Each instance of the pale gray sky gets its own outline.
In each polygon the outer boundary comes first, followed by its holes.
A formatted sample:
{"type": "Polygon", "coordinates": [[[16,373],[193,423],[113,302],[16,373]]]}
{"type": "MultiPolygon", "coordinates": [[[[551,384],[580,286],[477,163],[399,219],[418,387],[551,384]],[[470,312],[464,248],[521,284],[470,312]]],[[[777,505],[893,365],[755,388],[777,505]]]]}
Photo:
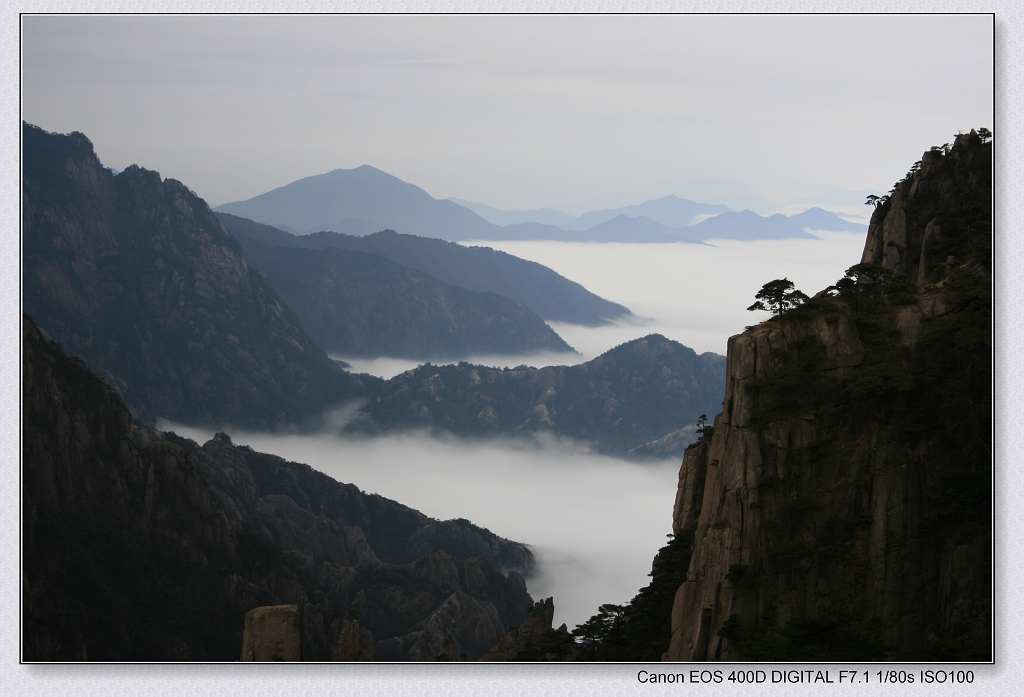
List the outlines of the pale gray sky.
{"type": "Polygon", "coordinates": [[[992,123],[992,39],[989,15],[791,16],[608,16],[79,17],[25,17],[23,28],[23,117],[45,129],[86,132],[106,164],[119,168],[135,162],[182,180],[213,204],[252,196],[295,179],[336,168],[372,164],[442,197],[453,196],[508,208],[551,206],[571,210],[617,206],[668,194],[765,210],[840,189],[885,191],[928,146],[949,141],[957,130],[992,123]]]}

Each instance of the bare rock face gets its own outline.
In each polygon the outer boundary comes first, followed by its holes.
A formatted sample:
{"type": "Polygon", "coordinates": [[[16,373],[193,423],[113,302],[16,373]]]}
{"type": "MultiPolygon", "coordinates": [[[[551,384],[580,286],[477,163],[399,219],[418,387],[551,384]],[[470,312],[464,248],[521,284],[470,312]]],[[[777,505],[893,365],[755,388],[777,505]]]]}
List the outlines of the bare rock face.
{"type": "Polygon", "coordinates": [[[711,439],[687,448],[681,468],[673,518],[675,535],[693,535],[693,550],[673,603],[670,642],[664,657],[673,660],[982,660],[990,658],[990,316],[990,147],[974,134],[960,136],[948,154],[926,154],[919,171],[898,186],[872,219],[863,261],[881,266],[908,282],[899,293],[870,288],[817,296],[808,304],[729,340],[724,411],[716,418],[711,439]]]}
{"type": "Polygon", "coordinates": [[[331,657],[335,661],[374,661],[374,642],[372,632],[360,626],[358,620],[343,620],[331,657]]]}
{"type": "Polygon", "coordinates": [[[525,622],[504,635],[485,653],[481,656],[480,660],[497,662],[504,661],[568,661],[577,659],[577,647],[565,624],[556,629],[552,627],[554,612],[553,598],[549,597],[536,602],[531,609],[525,622]]]}
{"type": "Polygon", "coordinates": [[[301,661],[301,644],[298,606],[293,604],[282,605],[257,607],[245,613],[241,661],[301,661]]]}
{"type": "Polygon", "coordinates": [[[462,591],[454,591],[425,621],[417,632],[409,650],[410,657],[414,660],[464,660],[482,653],[505,631],[494,607],[483,604],[462,591]]]}
{"type": "Polygon", "coordinates": [[[982,199],[991,189],[990,171],[991,155],[990,149],[975,132],[957,135],[949,152],[945,154],[937,148],[923,154],[916,173],[897,183],[886,202],[876,208],[870,224],[861,261],[878,265],[904,275],[921,286],[927,281],[929,272],[945,273],[946,256],[940,254],[941,249],[963,235],[988,235],[991,229],[970,229],[970,221],[960,220],[966,227],[960,228],[950,216],[951,202],[970,200],[969,207],[986,206],[982,199]],[[939,221],[943,218],[954,225],[945,237],[939,221]]]}

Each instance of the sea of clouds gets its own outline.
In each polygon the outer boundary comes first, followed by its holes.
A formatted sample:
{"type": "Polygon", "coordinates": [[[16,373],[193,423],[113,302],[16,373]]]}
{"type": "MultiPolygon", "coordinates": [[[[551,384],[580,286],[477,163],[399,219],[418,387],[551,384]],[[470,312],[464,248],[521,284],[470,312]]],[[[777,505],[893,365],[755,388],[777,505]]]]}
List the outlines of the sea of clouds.
{"type": "MultiPolygon", "coordinates": [[[[533,597],[555,596],[555,621],[574,625],[586,620],[602,602],[625,603],[646,583],[651,561],[669,531],[679,463],[673,460],[642,464],[589,453],[584,445],[558,439],[470,441],[411,432],[368,439],[339,436],[337,428],[349,415],[343,409],[332,416],[332,427],[319,434],[287,435],[232,431],[234,442],[310,465],[335,478],[396,500],[439,519],[463,517],[502,536],[532,545],[539,563],[539,573],[527,582],[533,597]]],[[[821,239],[754,242],[717,241],[710,244],[603,244],[540,242],[478,242],[549,266],[605,298],[627,305],[637,318],[598,328],[551,324],[580,355],[472,356],[469,361],[498,366],[567,364],[587,360],[623,342],[655,331],[703,352],[725,353],[727,338],[765,317],[745,309],[763,282],[785,276],[810,295],[835,281],[860,258],[864,234],[821,233],[821,239]]],[[[356,370],[388,377],[418,365],[417,361],[387,358],[360,359],[344,357],[356,370]]],[[[163,425],[200,442],[212,435],[212,430],[163,425]]]]}

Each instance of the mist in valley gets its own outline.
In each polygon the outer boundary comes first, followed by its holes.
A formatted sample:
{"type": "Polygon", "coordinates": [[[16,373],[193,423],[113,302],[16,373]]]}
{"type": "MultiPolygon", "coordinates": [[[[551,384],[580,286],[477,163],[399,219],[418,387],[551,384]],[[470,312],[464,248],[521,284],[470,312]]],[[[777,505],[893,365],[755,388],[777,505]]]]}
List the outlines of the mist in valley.
{"type": "MultiPolygon", "coordinates": [[[[410,433],[370,439],[337,436],[333,433],[286,435],[236,431],[231,434],[235,443],[310,465],[341,482],[352,483],[368,492],[381,494],[438,519],[465,518],[499,535],[531,546],[537,561],[537,573],[526,581],[533,598],[555,596],[555,626],[564,621],[571,627],[588,619],[602,602],[626,603],[645,583],[655,551],[665,543],[670,526],[679,463],[674,460],[640,464],[588,453],[583,445],[560,439],[501,440],[475,441],[410,433]]],[[[213,431],[164,422],[160,427],[204,443],[213,431]]]]}
{"type": "MultiPolygon", "coordinates": [[[[571,627],[586,620],[602,602],[624,603],[645,585],[654,553],[667,540],[676,485],[679,460],[637,463],[589,453],[585,444],[552,438],[469,440],[413,432],[368,438],[337,435],[356,407],[331,412],[327,431],[304,436],[232,431],[234,442],[310,465],[338,480],[396,500],[437,518],[465,518],[502,536],[531,545],[537,558],[538,572],[527,584],[534,598],[555,596],[555,623],[565,622],[571,627]]],[[[623,342],[657,331],[699,351],[725,353],[727,338],[766,317],[746,310],[762,283],[785,275],[811,295],[833,282],[860,258],[862,234],[821,233],[821,239],[753,242],[718,241],[712,244],[602,244],[542,242],[480,242],[546,265],[607,298],[625,304],[637,315],[633,320],[597,327],[550,323],[579,352],[502,356],[474,356],[452,359],[497,366],[571,364],[590,359],[623,342]]],[[[386,357],[358,358],[339,356],[351,364],[351,370],[389,377],[419,365],[419,361],[386,357]]],[[[166,423],[161,425],[202,443],[214,432],[166,423]]]]}
{"type": "MultiPolygon", "coordinates": [[[[768,317],[765,313],[746,311],[764,282],[786,276],[810,296],[838,280],[846,269],[859,261],[864,245],[864,233],[817,232],[819,238],[746,242],[719,240],[706,244],[681,244],[570,243],[545,241],[477,241],[464,244],[490,247],[543,264],[601,296],[629,307],[636,316],[596,328],[552,321],[548,324],[579,353],[575,354],[547,352],[529,355],[479,355],[430,360],[435,364],[463,361],[497,367],[569,365],[587,361],[622,343],[652,333],[660,333],[699,352],[726,353],[727,338],[768,317]]],[[[389,378],[424,362],[409,358],[340,356],[355,371],[389,378]]]]}

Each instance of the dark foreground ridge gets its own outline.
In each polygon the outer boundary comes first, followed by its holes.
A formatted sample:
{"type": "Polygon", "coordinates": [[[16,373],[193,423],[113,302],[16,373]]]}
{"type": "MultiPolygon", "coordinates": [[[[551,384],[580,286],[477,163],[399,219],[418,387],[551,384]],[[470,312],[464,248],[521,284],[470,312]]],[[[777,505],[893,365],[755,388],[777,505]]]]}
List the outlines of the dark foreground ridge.
{"type": "Polygon", "coordinates": [[[63,352],[26,317],[23,326],[23,613],[23,659],[28,660],[237,660],[241,652],[244,613],[259,606],[295,604],[303,658],[324,660],[477,658],[525,620],[531,605],[522,577],[534,566],[530,549],[461,520],[438,521],[388,499],[337,482],[307,466],[236,446],[222,433],[203,445],[137,424],[116,392],[63,352]]]}

